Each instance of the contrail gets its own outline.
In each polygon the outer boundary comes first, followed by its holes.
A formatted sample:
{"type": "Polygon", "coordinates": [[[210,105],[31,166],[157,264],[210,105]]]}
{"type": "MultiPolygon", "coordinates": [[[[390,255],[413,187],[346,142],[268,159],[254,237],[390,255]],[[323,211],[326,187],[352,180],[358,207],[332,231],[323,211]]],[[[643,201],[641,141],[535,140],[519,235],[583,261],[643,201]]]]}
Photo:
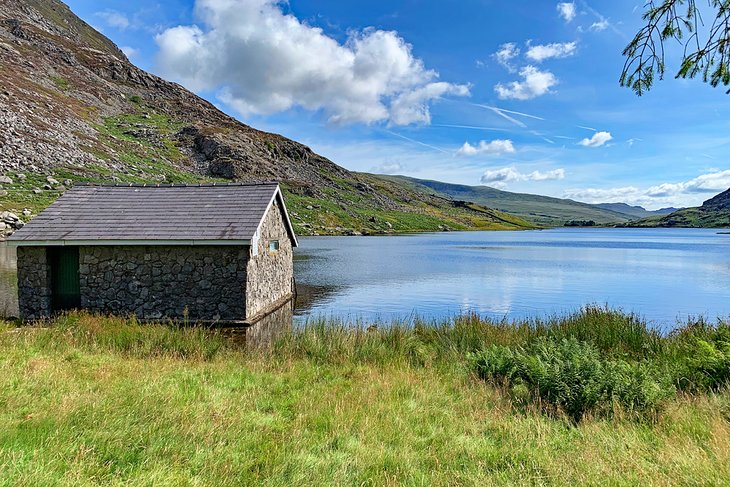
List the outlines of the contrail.
{"type": "Polygon", "coordinates": [[[438,147],[421,142],[391,131],[386,129],[385,132],[416,144],[424,146],[438,151],[447,154],[451,153],[447,151],[438,147]]]}
{"type": "Polygon", "coordinates": [[[544,121],[545,119],[541,117],[529,114],[522,112],[515,111],[504,109],[497,107],[478,104],[474,104],[477,106],[490,109],[517,115],[530,118],[544,121]]]}
{"type": "Polygon", "coordinates": [[[500,116],[514,124],[522,128],[527,128],[526,124],[510,116],[498,109],[492,107],[481,105],[476,105],[491,110],[496,114],[500,116]]]}
{"type": "Polygon", "coordinates": [[[576,125],[576,127],[591,131],[596,132],[597,132],[597,129],[590,127],[578,125],[576,125]]]}
{"type": "Polygon", "coordinates": [[[480,130],[488,130],[506,132],[510,132],[510,130],[502,128],[489,127],[477,126],[464,125],[448,124],[431,124],[431,126],[440,127],[456,128],[460,128],[480,130]]]}

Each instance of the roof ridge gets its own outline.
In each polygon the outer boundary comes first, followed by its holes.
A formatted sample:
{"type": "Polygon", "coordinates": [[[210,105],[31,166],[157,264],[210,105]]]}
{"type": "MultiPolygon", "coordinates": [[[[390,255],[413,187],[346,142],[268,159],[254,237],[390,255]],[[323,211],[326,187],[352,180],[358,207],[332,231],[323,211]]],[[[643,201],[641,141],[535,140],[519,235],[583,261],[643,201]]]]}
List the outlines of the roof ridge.
{"type": "Polygon", "coordinates": [[[117,187],[121,188],[128,187],[168,188],[193,187],[230,187],[253,186],[279,185],[279,181],[263,181],[261,182],[228,182],[218,183],[214,182],[210,183],[170,183],[166,184],[154,183],[105,183],[83,182],[76,183],[71,187],[117,187]]]}

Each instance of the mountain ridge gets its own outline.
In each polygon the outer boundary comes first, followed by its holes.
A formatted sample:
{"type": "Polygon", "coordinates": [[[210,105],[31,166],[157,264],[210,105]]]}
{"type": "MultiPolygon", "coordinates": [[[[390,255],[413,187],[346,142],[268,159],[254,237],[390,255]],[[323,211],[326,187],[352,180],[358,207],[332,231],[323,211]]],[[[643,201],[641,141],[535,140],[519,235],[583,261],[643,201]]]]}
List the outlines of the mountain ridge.
{"type": "Polygon", "coordinates": [[[637,217],[634,215],[620,212],[615,210],[573,200],[526,193],[515,193],[481,185],[473,186],[394,175],[396,176],[380,176],[386,179],[390,179],[404,181],[418,188],[426,188],[440,195],[451,197],[455,199],[467,200],[513,214],[539,225],[546,226],[562,226],[568,223],[593,222],[593,224],[609,224],[627,222],[637,217]]]}
{"type": "Polygon", "coordinates": [[[658,215],[666,215],[679,210],[680,208],[669,207],[656,210],[648,210],[641,206],[637,205],[633,206],[625,203],[615,202],[613,203],[604,203],[590,204],[593,206],[605,209],[640,218],[658,215]]]}

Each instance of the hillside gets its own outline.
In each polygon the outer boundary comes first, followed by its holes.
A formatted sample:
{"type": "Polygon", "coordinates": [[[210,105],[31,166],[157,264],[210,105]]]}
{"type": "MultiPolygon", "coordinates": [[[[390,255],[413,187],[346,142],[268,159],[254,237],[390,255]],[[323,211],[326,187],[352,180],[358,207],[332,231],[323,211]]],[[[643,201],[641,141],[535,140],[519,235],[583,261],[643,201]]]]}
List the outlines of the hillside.
{"type": "Polygon", "coordinates": [[[627,215],[637,218],[645,218],[653,216],[667,215],[680,209],[671,207],[652,211],[639,206],[633,206],[623,203],[600,203],[591,205],[592,206],[627,215]]]}
{"type": "Polygon", "coordinates": [[[174,83],[170,83],[135,67],[111,41],[97,32],[57,0],[4,0],[0,15],[0,147],[0,209],[30,218],[51,202],[69,185],[78,182],[192,183],[196,182],[281,180],[296,229],[301,234],[383,233],[402,231],[432,231],[442,229],[518,229],[532,226],[523,220],[481,206],[463,204],[392,181],[350,172],[298,143],[279,135],[259,131],[224,114],[211,104],[174,83]]]}
{"type": "Polygon", "coordinates": [[[639,227],[676,227],[699,228],[725,228],[730,227],[730,188],[712,198],[707,200],[699,207],[681,209],[668,215],[643,219],[636,221],[629,222],[624,226],[639,227]]]}
{"type": "Polygon", "coordinates": [[[596,225],[630,221],[635,216],[592,205],[571,200],[529,194],[508,192],[485,186],[474,186],[460,185],[428,180],[424,180],[401,176],[383,176],[385,180],[404,182],[415,190],[430,191],[435,195],[461,200],[466,200],[515,215],[542,226],[562,226],[569,222],[584,222],[593,221],[596,225]]]}

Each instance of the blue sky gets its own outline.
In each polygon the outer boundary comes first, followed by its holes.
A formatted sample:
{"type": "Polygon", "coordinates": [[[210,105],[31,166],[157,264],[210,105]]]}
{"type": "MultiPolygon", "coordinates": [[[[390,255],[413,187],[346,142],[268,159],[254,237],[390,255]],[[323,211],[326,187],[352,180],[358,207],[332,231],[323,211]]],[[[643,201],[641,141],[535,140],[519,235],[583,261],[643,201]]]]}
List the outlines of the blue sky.
{"type": "Polygon", "coordinates": [[[138,66],[188,87],[247,124],[298,140],[350,170],[399,174],[471,185],[484,184],[512,191],[537,193],[592,202],[621,201],[652,208],[695,205],[730,186],[730,96],[697,81],[673,79],[679,46],[669,56],[670,75],[641,99],[618,85],[623,49],[641,24],[642,1],[583,2],[462,0],[458,2],[424,1],[352,1],[182,0],[94,2],[67,0],[71,9],[118,44],[138,66]]]}

